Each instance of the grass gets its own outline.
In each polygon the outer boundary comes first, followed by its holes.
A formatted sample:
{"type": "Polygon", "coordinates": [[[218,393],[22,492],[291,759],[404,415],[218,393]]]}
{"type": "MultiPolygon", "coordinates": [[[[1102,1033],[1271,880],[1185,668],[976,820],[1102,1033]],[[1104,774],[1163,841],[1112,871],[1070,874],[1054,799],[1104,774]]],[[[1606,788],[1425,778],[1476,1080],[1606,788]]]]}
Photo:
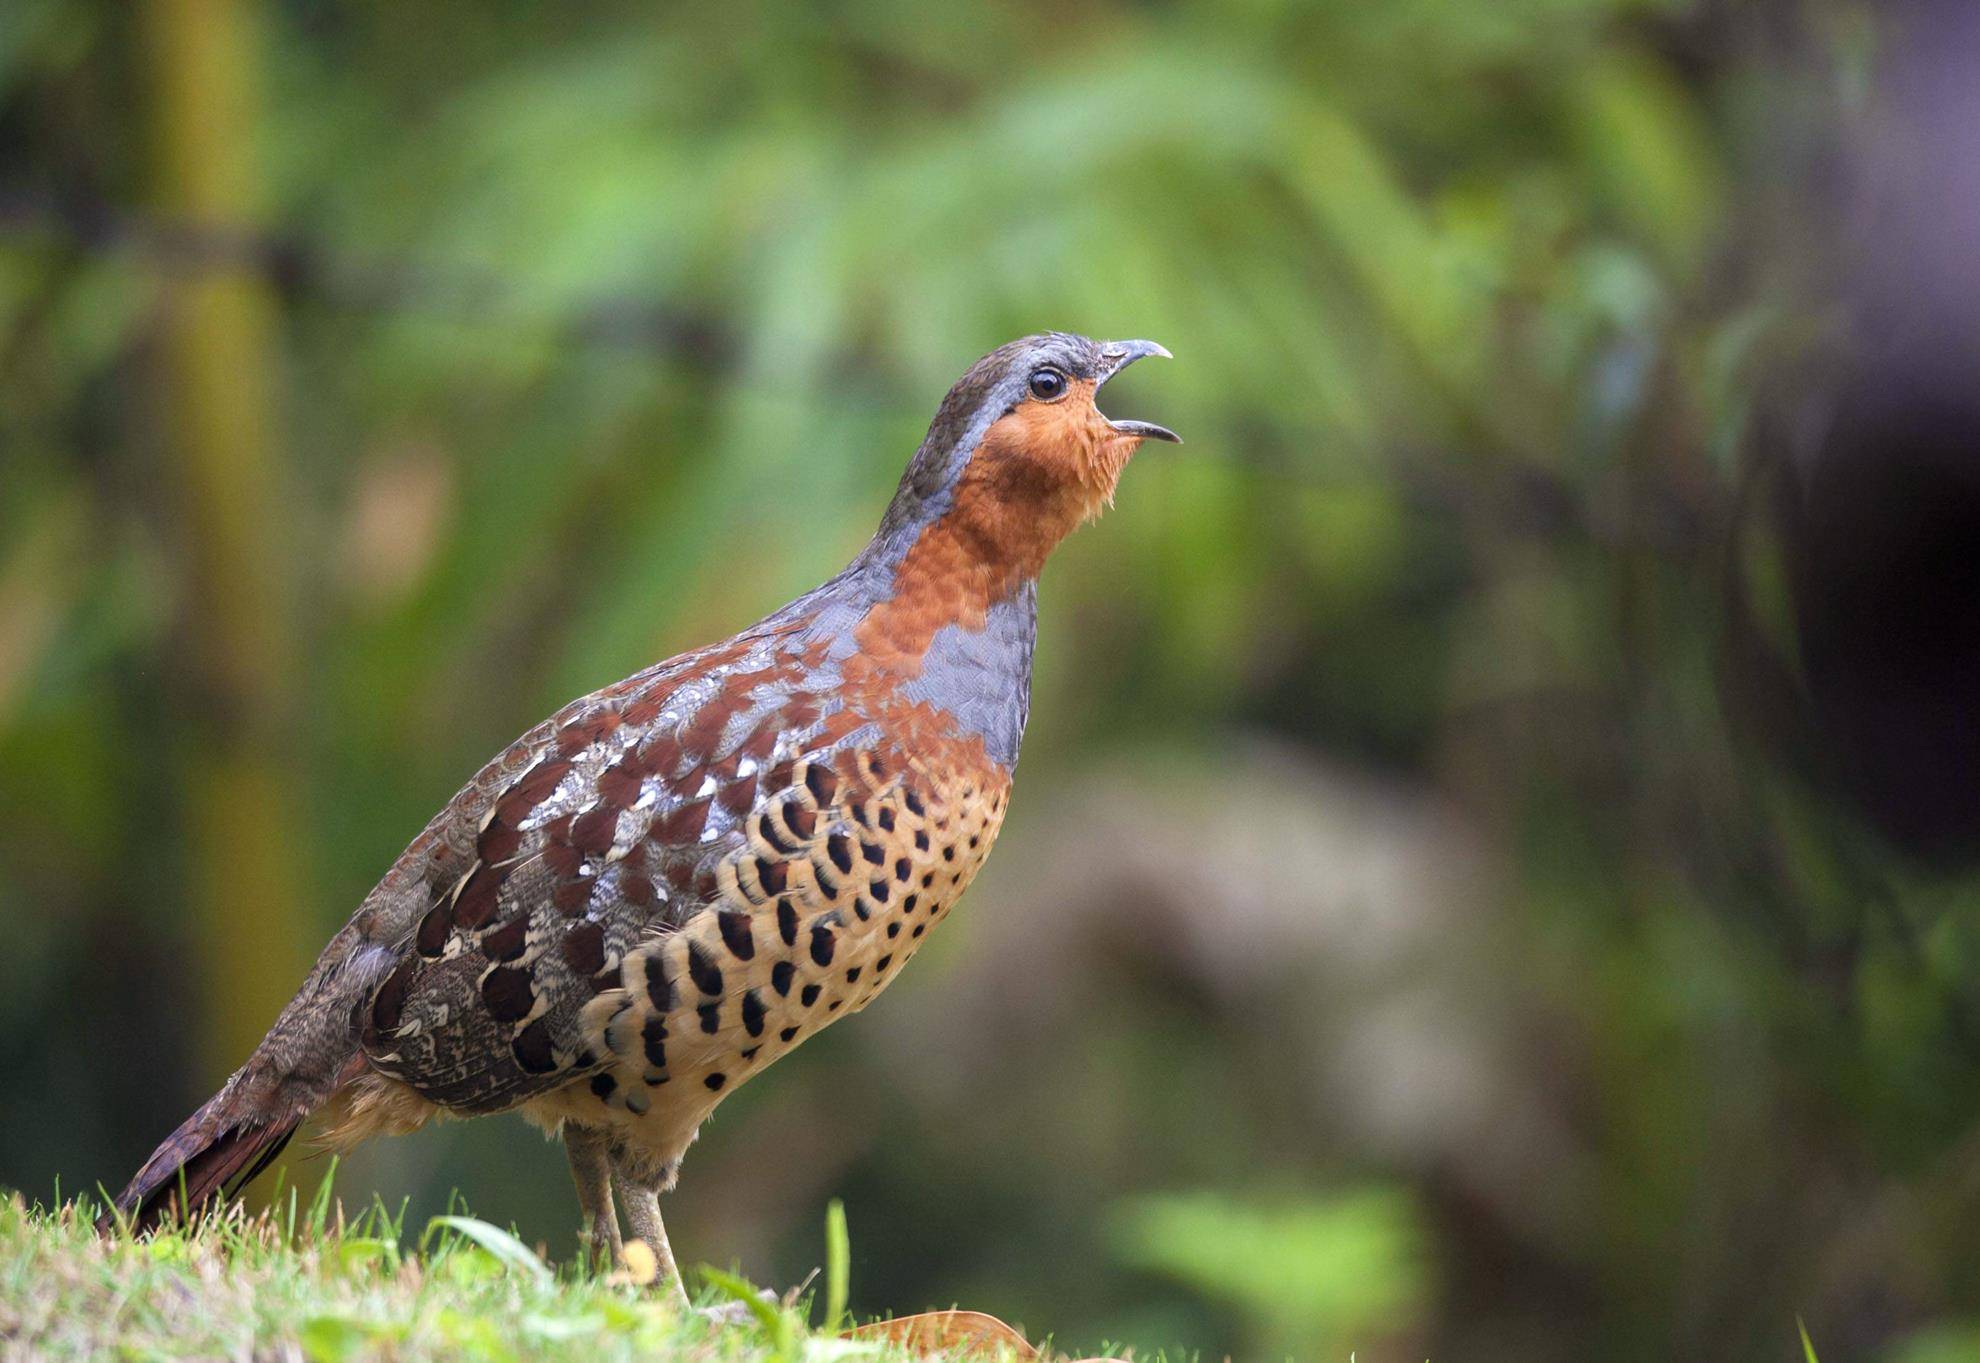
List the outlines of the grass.
{"type": "MultiPolygon", "coordinates": [[[[87,1198],[46,1211],[14,1193],[0,1199],[0,1358],[166,1360],[269,1357],[323,1363],[378,1359],[409,1363],[440,1359],[482,1362],[639,1359],[651,1363],[891,1363],[911,1359],[1048,1359],[1024,1344],[907,1349],[880,1339],[843,1337],[850,1254],[843,1210],[833,1203],[825,1229],[825,1269],[818,1303],[799,1291],[773,1303],[740,1277],[707,1267],[693,1274],[699,1307],[741,1302],[740,1324],[716,1324],[698,1312],[682,1313],[633,1273],[569,1263],[554,1269],[507,1230],[464,1214],[434,1217],[410,1240],[402,1217],[377,1204],[348,1220],[326,1181],[306,1205],[293,1192],[273,1209],[250,1217],[237,1207],[192,1229],[98,1235],[87,1198]]],[[[1818,1363],[1805,1326],[1796,1319],[1802,1358],[1818,1363]]],[[[1905,1358],[1969,1357],[1964,1353],[1920,1351],[1905,1358]]]]}
{"type": "Polygon", "coordinates": [[[698,1313],[683,1314],[626,1271],[604,1272],[577,1263],[554,1269],[506,1230],[462,1214],[435,1218],[410,1241],[403,1220],[380,1205],[348,1220],[326,1182],[307,1205],[293,1195],[253,1218],[238,1209],[188,1230],[98,1236],[87,1200],[46,1211],[14,1194],[0,1201],[0,1356],[45,1359],[297,1358],[323,1363],[345,1360],[672,1360],[810,1363],[926,1357],[883,1342],[837,1336],[846,1298],[846,1240],[841,1212],[828,1218],[824,1323],[812,1329],[807,1298],[765,1301],[741,1278],[702,1270],[698,1306],[739,1299],[746,1307],[741,1325],[717,1325],[698,1313]]]}

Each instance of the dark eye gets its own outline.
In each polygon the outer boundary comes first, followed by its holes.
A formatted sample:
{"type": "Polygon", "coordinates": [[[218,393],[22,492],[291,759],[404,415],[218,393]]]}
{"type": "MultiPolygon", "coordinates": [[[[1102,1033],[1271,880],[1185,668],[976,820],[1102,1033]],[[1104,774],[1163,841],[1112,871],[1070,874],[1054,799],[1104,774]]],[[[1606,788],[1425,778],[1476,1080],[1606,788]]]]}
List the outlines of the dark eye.
{"type": "Polygon", "coordinates": [[[1033,372],[1029,380],[1029,390],[1034,398],[1047,402],[1054,401],[1063,396],[1067,388],[1067,377],[1056,368],[1044,367],[1033,372]]]}

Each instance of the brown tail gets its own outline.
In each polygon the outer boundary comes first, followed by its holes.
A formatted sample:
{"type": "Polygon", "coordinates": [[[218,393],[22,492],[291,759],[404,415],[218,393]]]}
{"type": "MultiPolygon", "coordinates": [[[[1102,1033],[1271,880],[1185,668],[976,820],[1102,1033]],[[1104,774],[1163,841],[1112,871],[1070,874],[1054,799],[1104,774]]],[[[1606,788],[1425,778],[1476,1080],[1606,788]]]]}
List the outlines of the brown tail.
{"type": "Polygon", "coordinates": [[[147,1230],[167,1221],[181,1221],[196,1213],[212,1198],[232,1195],[267,1168],[285,1147],[302,1121],[302,1113],[271,1122],[248,1116],[235,1119],[228,1110],[232,1103],[230,1090],[224,1090],[192,1115],[160,1145],[114,1202],[115,1212],[106,1212],[96,1223],[101,1232],[115,1227],[119,1214],[137,1231],[147,1230]]]}
{"type": "Polygon", "coordinates": [[[221,1089],[158,1147],[97,1224],[101,1231],[114,1227],[121,1216],[139,1231],[196,1214],[213,1198],[232,1194],[263,1171],[280,1153],[302,1121],[365,1068],[351,1024],[353,1009],[397,962],[396,950],[365,941],[356,919],[333,938],[303,984],[246,1063],[221,1089]]]}

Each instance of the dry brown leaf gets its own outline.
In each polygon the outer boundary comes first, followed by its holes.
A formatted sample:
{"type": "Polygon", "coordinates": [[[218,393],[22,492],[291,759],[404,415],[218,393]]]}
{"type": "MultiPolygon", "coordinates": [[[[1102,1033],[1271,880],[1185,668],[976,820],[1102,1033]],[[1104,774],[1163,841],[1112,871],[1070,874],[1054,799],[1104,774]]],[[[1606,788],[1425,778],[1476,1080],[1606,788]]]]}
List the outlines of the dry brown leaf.
{"type": "Polygon", "coordinates": [[[916,1314],[873,1323],[844,1331],[845,1338],[884,1340],[926,1354],[960,1351],[993,1356],[1000,1350],[1019,1360],[1037,1360],[1039,1352],[1016,1330],[991,1315],[973,1311],[953,1310],[916,1314]]]}
{"type": "MultiPolygon", "coordinates": [[[[929,1355],[946,1352],[993,1356],[1000,1353],[1018,1360],[1042,1360],[1042,1355],[1016,1329],[985,1313],[957,1309],[912,1315],[856,1327],[843,1332],[843,1338],[883,1340],[929,1355]]],[[[1077,1363],[1122,1363],[1121,1359],[1081,1359],[1077,1363]]]]}

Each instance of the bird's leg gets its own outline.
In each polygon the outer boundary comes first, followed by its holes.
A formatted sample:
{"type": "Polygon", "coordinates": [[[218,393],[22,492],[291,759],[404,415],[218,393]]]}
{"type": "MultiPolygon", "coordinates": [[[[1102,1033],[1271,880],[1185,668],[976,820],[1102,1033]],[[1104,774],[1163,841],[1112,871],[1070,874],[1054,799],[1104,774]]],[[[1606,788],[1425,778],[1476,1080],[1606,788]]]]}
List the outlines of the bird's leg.
{"type": "Polygon", "coordinates": [[[611,1152],[611,1179],[613,1187],[625,1209],[630,1237],[644,1242],[655,1256],[658,1280],[671,1285],[671,1295],[684,1310],[688,1305],[683,1283],[662,1222],[659,1206],[659,1192],[671,1184],[676,1168],[671,1164],[660,1164],[623,1146],[616,1146],[611,1152]]]}
{"type": "Polygon", "coordinates": [[[606,1137],[596,1129],[566,1123],[561,1130],[577,1191],[582,1220],[580,1236],[594,1264],[600,1249],[609,1250],[612,1262],[616,1262],[622,1250],[620,1229],[613,1201],[612,1170],[606,1137]]]}

